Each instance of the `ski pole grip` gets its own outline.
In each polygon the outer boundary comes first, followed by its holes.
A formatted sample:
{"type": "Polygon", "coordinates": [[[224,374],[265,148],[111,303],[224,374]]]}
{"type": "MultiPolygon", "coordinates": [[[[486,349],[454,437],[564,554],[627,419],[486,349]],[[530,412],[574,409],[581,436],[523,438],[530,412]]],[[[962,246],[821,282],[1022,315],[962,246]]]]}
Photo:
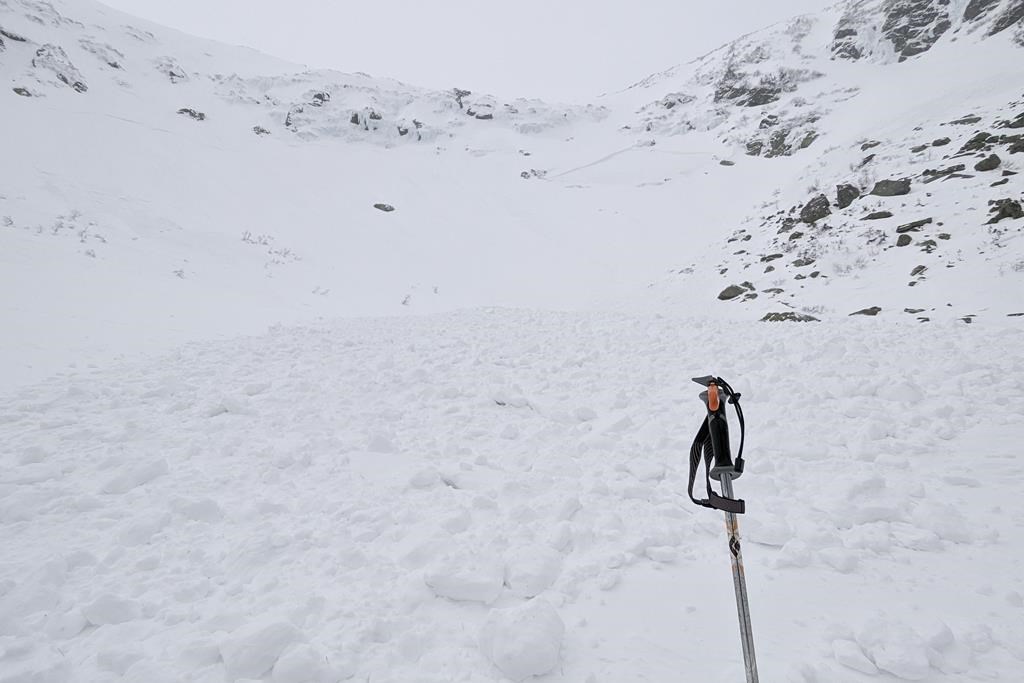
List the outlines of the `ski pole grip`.
{"type": "Polygon", "coordinates": [[[726,416],[724,390],[711,381],[708,385],[708,392],[702,392],[701,398],[705,399],[708,409],[708,419],[709,437],[714,463],[710,471],[711,478],[720,481],[723,472],[727,473],[734,478],[738,476],[732,459],[730,445],[727,415],[726,416]]]}

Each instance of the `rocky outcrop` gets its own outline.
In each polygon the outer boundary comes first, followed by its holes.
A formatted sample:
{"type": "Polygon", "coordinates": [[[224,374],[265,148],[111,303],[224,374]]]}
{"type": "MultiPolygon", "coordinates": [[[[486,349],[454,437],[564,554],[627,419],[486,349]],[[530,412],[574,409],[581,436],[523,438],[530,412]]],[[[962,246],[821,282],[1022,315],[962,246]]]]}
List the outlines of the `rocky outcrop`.
{"type": "Polygon", "coordinates": [[[876,182],[870,194],[877,196],[889,197],[890,196],[899,196],[909,194],[911,185],[909,178],[894,180],[883,180],[876,182]]]}
{"type": "Polygon", "coordinates": [[[38,48],[32,61],[32,67],[52,72],[58,80],[79,93],[85,93],[88,89],[81,74],[73,64],[63,48],[52,44],[46,44],[38,48]]]}
{"type": "Polygon", "coordinates": [[[860,189],[850,184],[841,184],[836,187],[837,205],[838,209],[844,209],[851,205],[856,200],[860,197],[860,189]]]}
{"type": "Polygon", "coordinates": [[[886,4],[886,17],[882,27],[882,33],[892,44],[901,62],[912,56],[925,52],[931,48],[935,43],[952,26],[948,10],[948,2],[944,3],[936,0],[894,0],[886,4]]]}

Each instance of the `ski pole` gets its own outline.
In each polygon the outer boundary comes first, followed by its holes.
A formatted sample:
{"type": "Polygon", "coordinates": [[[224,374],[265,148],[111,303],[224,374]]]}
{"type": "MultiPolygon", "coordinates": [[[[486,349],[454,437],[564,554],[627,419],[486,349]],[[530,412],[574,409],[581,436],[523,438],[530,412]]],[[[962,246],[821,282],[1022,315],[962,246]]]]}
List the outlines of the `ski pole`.
{"type": "Polygon", "coordinates": [[[692,501],[703,506],[724,511],[729,546],[747,683],[758,683],[758,678],[748,597],[742,557],[737,515],[745,512],[745,501],[734,498],[733,481],[742,474],[744,467],[742,454],[745,437],[745,424],[739,401],[740,395],[734,392],[729,384],[719,377],[708,376],[693,379],[708,389],[699,395],[707,409],[707,416],[698,433],[691,448],[689,487],[688,492],[692,501]],[[726,401],[733,404],[736,410],[741,430],[740,451],[734,463],[731,455],[727,417],[725,407],[726,401]],[[693,497],[693,485],[702,455],[705,463],[708,498],[699,500],[693,497]],[[721,495],[713,491],[711,479],[720,481],[721,495]]]}

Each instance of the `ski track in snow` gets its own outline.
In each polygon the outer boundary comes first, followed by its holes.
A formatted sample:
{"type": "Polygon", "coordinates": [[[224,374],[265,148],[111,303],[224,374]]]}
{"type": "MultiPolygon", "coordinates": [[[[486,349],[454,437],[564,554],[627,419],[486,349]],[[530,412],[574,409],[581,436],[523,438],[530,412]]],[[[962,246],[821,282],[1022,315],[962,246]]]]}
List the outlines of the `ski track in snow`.
{"type": "Polygon", "coordinates": [[[686,498],[687,452],[702,414],[692,376],[719,373],[741,390],[748,420],[748,472],[736,484],[750,511],[741,521],[760,669],[765,681],[1017,680],[1024,665],[1024,582],[1019,567],[1024,529],[1019,439],[1022,423],[1024,340],[1020,331],[967,326],[882,327],[860,320],[812,325],[725,323],[623,315],[482,309],[420,318],[347,320],[318,327],[276,328],[264,336],[192,344],[163,359],[63,375],[0,399],[0,681],[339,681],[490,681],[552,671],[541,680],[599,683],[684,680],[735,681],[743,677],[721,515],[692,506],[686,498]]]}

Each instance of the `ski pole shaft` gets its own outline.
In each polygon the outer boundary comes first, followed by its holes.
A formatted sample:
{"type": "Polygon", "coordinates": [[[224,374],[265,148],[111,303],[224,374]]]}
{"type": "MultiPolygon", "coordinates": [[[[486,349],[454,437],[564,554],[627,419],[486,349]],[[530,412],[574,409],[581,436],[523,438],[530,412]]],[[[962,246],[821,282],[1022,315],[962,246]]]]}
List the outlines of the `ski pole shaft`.
{"type": "MultiPolygon", "coordinates": [[[[736,598],[747,683],[758,683],[758,674],[755,656],[752,627],[742,557],[737,515],[730,512],[725,513],[726,526],[729,538],[729,545],[736,598]]],[[[732,475],[722,472],[720,479],[723,497],[733,498],[732,475]]]]}

